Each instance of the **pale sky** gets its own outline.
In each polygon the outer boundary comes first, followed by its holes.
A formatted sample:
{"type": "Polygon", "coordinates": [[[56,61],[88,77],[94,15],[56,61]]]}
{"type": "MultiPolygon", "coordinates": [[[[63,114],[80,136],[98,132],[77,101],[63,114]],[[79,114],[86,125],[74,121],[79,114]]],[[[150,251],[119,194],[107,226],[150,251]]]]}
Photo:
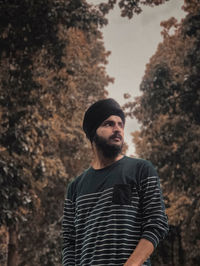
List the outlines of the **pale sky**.
{"type": "MultiPolygon", "coordinates": [[[[127,18],[120,17],[120,12],[118,6],[108,14],[109,24],[102,29],[104,40],[105,49],[112,52],[108,59],[109,63],[106,68],[109,75],[115,79],[115,82],[107,87],[109,93],[109,97],[116,99],[121,105],[125,102],[123,95],[125,93],[129,93],[132,99],[135,97],[140,95],[139,87],[144,75],[145,67],[151,57],[155,54],[158,44],[162,41],[162,37],[160,33],[162,29],[160,22],[168,19],[174,16],[179,22],[185,15],[184,11],[180,8],[183,4],[183,0],[170,0],[170,1],[162,5],[153,8],[144,6],[142,14],[136,15],[130,20],[127,18]]],[[[136,119],[127,119],[125,130],[125,140],[129,146],[129,149],[127,155],[133,155],[135,150],[130,133],[140,128],[136,119]]],[[[88,0],[87,2],[95,5],[107,1],[99,0],[88,0]]]]}

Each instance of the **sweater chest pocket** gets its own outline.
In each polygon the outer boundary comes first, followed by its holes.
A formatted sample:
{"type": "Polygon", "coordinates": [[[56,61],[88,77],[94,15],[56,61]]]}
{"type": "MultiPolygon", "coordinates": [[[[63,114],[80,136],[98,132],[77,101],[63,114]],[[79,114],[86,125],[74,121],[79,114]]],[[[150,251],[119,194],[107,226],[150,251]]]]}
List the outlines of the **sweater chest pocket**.
{"type": "Polygon", "coordinates": [[[131,185],[127,184],[115,184],[113,188],[112,203],[122,205],[131,205],[132,190],[131,185]]]}

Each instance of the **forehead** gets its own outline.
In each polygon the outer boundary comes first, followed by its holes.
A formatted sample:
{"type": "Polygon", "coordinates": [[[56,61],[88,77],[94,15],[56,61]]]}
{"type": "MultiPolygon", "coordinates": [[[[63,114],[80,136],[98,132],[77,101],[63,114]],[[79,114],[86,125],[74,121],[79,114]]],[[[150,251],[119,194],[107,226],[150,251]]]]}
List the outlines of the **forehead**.
{"type": "Polygon", "coordinates": [[[102,122],[109,121],[113,121],[119,123],[123,123],[122,119],[118,116],[114,115],[112,115],[110,116],[102,122]]]}

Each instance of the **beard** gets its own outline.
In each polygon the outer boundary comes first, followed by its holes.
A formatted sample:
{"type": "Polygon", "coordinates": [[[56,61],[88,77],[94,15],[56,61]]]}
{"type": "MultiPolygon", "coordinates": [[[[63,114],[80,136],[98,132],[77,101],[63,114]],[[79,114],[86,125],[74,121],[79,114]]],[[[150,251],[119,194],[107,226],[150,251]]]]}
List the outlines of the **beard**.
{"type": "MultiPolygon", "coordinates": [[[[108,138],[110,139],[105,139],[105,138],[100,136],[95,133],[93,140],[95,142],[97,149],[101,151],[104,157],[107,158],[111,159],[115,158],[122,152],[123,144],[123,143],[120,145],[115,144],[111,144],[110,145],[109,140],[118,136],[118,134],[113,134],[113,135],[108,138]]],[[[121,136],[120,137],[121,139],[121,136]]]]}

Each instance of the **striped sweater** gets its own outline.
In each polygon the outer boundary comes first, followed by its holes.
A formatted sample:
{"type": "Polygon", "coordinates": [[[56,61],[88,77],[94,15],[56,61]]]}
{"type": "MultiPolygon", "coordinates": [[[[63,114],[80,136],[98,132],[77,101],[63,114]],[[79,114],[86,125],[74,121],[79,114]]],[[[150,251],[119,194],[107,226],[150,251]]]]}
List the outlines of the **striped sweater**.
{"type": "MultiPolygon", "coordinates": [[[[145,160],[132,158],[126,156],[108,167],[98,170],[96,170],[91,167],[73,181],[68,187],[67,195],[64,206],[63,229],[63,245],[62,260],[63,266],[92,266],[96,265],[101,266],[105,266],[109,265],[116,266],[122,266],[134,250],[140,239],[143,238],[149,240],[156,247],[160,240],[163,239],[168,231],[168,224],[158,177],[154,168],[150,162],[145,160]]],[[[149,259],[142,265],[150,265],[149,259]]]]}

